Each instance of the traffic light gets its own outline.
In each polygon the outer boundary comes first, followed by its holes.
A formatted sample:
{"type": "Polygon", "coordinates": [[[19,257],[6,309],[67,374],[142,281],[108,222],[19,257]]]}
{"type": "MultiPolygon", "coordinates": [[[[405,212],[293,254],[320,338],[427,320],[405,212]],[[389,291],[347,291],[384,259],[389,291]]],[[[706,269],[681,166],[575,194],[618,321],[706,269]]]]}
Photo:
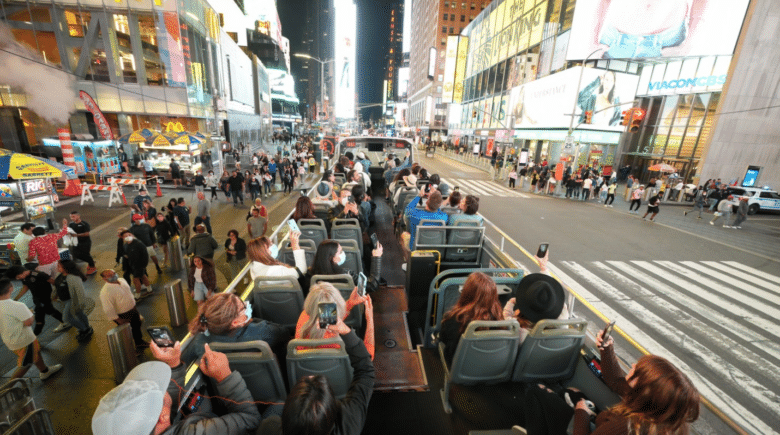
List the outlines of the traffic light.
{"type": "Polygon", "coordinates": [[[476,119],[477,117],[477,110],[473,110],[472,114],[472,118],[476,119]]]}
{"type": "Polygon", "coordinates": [[[591,111],[585,111],[585,118],[584,123],[587,124],[591,124],[592,116],[593,112],[591,111]]]}
{"type": "Polygon", "coordinates": [[[621,121],[621,125],[629,125],[630,123],[631,116],[632,110],[627,110],[629,111],[623,111],[622,114],[623,120],[621,121]]]}
{"type": "Polygon", "coordinates": [[[631,120],[629,128],[629,132],[634,133],[638,132],[646,113],[644,109],[638,108],[633,108],[632,113],[631,120]]]}

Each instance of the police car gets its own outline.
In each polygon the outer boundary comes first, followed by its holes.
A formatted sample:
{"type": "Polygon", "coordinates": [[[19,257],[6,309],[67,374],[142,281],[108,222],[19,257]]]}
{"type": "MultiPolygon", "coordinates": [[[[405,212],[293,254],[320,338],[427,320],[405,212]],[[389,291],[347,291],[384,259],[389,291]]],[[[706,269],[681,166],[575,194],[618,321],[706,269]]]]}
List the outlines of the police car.
{"type": "Polygon", "coordinates": [[[747,197],[749,207],[748,214],[752,215],[761,210],[765,210],[780,211],[780,195],[775,191],[765,189],[749,187],[738,187],[734,186],[727,189],[730,195],[734,195],[735,199],[738,199],[742,197],[747,197]]]}

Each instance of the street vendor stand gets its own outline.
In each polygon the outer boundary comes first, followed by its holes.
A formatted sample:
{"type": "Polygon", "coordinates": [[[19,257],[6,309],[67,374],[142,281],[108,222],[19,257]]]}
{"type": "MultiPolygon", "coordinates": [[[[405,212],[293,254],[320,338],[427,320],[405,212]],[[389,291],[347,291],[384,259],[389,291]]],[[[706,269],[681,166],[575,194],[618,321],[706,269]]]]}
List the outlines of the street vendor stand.
{"type": "MultiPolygon", "coordinates": [[[[118,146],[116,141],[109,140],[101,141],[84,141],[72,140],[73,151],[77,175],[83,176],[89,173],[96,173],[100,176],[115,174],[121,172],[121,166],[118,154],[118,146]]],[[[58,138],[44,138],[43,143],[45,147],[46,154],[50,156],[56,156],[56,153],[49,153],[52,148],[60,149],[61,143],[58,138]]]]}
{"type": "Polygon", "coordinates": [[[174,157],[179,165],[183,180],[194,177],[194,173],[203,168],[200,157],[201,152],[199,144],[192,143],[190,144],[170,144],[166,145],[146,144],[141,144],[139,147],[140,151],[144,154],[144,158],[150,161],[155,171],[166,180],[172,180],[170,172],[170,163],[174,157]]]}

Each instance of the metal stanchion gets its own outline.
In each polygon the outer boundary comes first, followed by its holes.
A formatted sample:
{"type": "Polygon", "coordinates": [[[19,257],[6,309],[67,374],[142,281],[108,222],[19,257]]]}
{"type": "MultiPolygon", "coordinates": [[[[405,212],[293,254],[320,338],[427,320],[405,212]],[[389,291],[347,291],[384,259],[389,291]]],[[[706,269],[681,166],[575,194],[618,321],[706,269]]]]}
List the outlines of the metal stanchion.
{"type": "Polygon", "coordinates": [[[165,293],[167,301],[171,326],[176,327],[186,324],[188,322],[181,280],[177,279],[164,286],[165,293]]]}
{"type": "Polygon", "coordinates": [[[114,370],[115,382],[120,385],[127,375],[134,367],[138,365],[138,360],[135,351],[135,345],[131,333],[131,328],[130,324],[124,324],[111,329],[107,334],[107,338],[109,350],[114,370]]]}
{"type": "Polygon", "coordinates": [[[178,235],[173,237],[169,240],[168,244],[170,263],[170,271],[175,272],[180,271],[186,267],[186,263],[180,241],[180,237],[178,235]]]}

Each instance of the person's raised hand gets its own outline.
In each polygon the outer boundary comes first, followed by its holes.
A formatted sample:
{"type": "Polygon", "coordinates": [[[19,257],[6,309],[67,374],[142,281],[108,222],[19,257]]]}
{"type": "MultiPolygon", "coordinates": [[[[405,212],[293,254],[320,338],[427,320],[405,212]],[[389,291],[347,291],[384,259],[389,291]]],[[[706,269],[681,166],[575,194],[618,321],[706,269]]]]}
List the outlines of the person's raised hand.
{"type": "Polygon", "coordinates": [[[291,248],[294,250],[300,249],[299,243],[299,239],[301,234],[299,231],[294,231],[290,232],[290,237],[291,248]]]}
{"type": "Polygon", "coordinates": [[[166,363],[172,368],[179,366],[181,362],[181,343],[177,340],[173,347],[160,347],[152,340],[150,344],[150,349],[153,355],[156,359],[166,363]]]}
{"type": "Polygon", "coordinates": [[[547,266],[549,259],[549,248],[545,253],[545,255],[541,258],[536,255],[534,255],[534,257],[537,261],[539,265],[540,269],[540,272],[545,273],[548,271],[547,266]]]}
{"type": "Polygon", "coordinates": [[[372,251],[372,256],[375,257],[381,257],[383,254],[383,248],[381,244],[377,242],[377,246],[375,250],[374,248],[372,251]]]}
{"type": "Polygon", "coordinates": [[[216,380],[218,383],[221,382],[231,374],[231,371],[227,357],[224,353],[212,351],[207,343],[204,346],[204,353],[201,359],[200,366],[201,371],[206,375],[216,380]]]}
{"type": "Polygon", "coordinates": [[[611,346],[613,346],[614,342],[613,338],[612,337],[608,337],[606,341],[603,339],[603,335],[604,331],[603,329],[598,332],[596,339],[596,344],[599,349],[603,350],[611,346]]]}
{"type": "Polygon", "coordinates": [[[351,330],[351,328],[344,323],[342,319],[337,319],[337,323],[334,325],[327,325],[326,329],[337,334],[342,335],[348,334],[351,330]]]}
{"type": "Polygon", "coordinates": [[[350,296],[349,301],[353,302],[354,305],[358,305],[365,302],[368,298],[368,296],[360,296],[358,292],[358,289],[359,288],[355,287],[352,292],[350,296]]]}

